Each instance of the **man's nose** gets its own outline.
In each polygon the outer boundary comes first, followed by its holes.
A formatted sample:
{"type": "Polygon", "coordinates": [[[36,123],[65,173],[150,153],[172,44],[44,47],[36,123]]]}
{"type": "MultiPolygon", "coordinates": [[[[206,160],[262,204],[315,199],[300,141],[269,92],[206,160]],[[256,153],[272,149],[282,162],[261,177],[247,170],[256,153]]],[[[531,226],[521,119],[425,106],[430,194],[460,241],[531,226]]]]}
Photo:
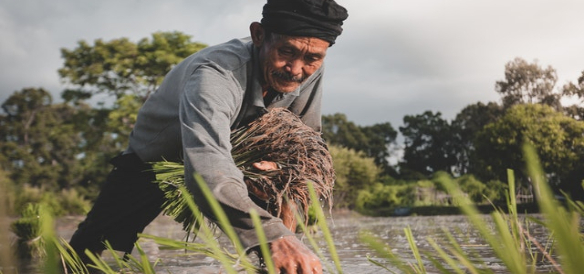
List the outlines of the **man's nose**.
{"type": "Polygon", "coordinates": [[[299,59],[295,59],[289,61],[286,67],[288,73],[295,77],[297,76],[301,76],[302,74],[302,70],[304,63],[299,59]]]}

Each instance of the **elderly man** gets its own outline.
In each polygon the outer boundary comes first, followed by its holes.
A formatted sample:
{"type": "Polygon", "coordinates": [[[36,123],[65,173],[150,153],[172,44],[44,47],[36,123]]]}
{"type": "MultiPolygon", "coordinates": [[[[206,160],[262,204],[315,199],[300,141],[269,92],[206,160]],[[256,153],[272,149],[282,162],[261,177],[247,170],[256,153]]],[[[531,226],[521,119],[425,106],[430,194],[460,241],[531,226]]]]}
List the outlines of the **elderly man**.
{"type": "MultiPolygon", "coordinates": [[[[260,213],[263,228],[270,243],[273,260],[278,270],[287,273],[323,273],[318,259],[283,223],[281,219],[272,216],[253,202],[248,195],[241,171],[237,168],[231,156],[230,132],[256,119],[269,108],[283,107],[300,116],[303,122],[319,132],[321,125],[321,99],[323,75],[323,63],[327,50],[342,31],[342,23],[348,17],[346,9],[331,0],[268,0],[264,7],[261,23],[253,22],[250,26],[251,38],[234,40],[202,50],[187,58],[170,71],[157,92],[152,95],[141,108],[126,151],[111,161],[114,166],[94,206],[71,239],[70,244],[80,255],[86,249],[98,254],[104,249],[103,243],[106,239],[116,250],[131,252],[138,235],[160,212],[164,199],[156,184],[151,183],[155,177],[148,163],[164,160],[185,161],[185,180],[197,203],[206,216],[215,220],[192,175],[196,172],[202,176],[225,211],[245,248],[249,249],[259,245],[249,213],[252,208],[260,213]]],[[[271,169],[273,163],[263,162],[253,165],[259,169],[271,169]]]]}

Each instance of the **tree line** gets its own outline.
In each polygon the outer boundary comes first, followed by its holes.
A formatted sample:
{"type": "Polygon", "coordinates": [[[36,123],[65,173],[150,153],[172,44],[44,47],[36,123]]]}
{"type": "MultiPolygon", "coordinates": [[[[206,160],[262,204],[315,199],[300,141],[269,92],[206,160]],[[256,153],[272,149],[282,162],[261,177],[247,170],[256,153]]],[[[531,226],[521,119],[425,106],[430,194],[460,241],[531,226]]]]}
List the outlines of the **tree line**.
{"type": "MultiPolygon", "coordinates": [[[[581,184],[584,174],[582,166],[584,155],[584,107],[584,74],[574,82],[557,87],[557,77],[555,69],[516,58],[505,65],[505,78],[495,83],[495,91],[501,95],[501,102],[477,102],[462,109],[451,122],[441,117],[441,112],[427,111],[421,114],[404,116],[402,125],[396,129],[389,122],[366,126],[357,125],[342,113],[323,115],[323,138],[329,143],[337,171],[336,195],[339,206],[355,207],[357,203],[363,204],[367,195],[384,193],[384,187],[400,185],[401,189],[394,188],[391,194],[395,199],[412,196],[411,183],[429,179],[438,173],[448,173],[470,189],[488,189],[490,182],[506,182],[506,169],[514,169],[519,180],[526,188],[529,182],[523,172],[522,143],[527,142],[535,146],[549,180],[555,186],[579,198],[583,197],[581,184]],[[399,149],[404,154],[396,165],[389,162],[390,157],[394,157],[399,149]],[[568,97],[576,104],[565,106],[560,102],[568,97]],[[398,133],[403,136],[404,144],[397,144],[398,133]]],[[[124,38],[105,41],[98,39],[92,44],[80,40],[74,49],[60,49],[64,65],[57,71],[67,87],[61,94],[61,100],[57,103],[48,91],[42,88],[25,88],[15,92],[1,105],[0,122],[0,166],[5,177],[15,189],[24,186],[40,188],[48,192],[75,189],[83,198],[94,199],[110,168],[107,161],[125,148],[139,108],[146,98],[154,92],[172,66],[191,54],[204,48],[205,44],[192,41],[190,36],[179,32],[158,32],[135,43],[124,38]],[[115,103],[88,103],[99,95],[115,103]]],[[[386,197],[377,199],[373,205],[382,206],[386,197]]]]}

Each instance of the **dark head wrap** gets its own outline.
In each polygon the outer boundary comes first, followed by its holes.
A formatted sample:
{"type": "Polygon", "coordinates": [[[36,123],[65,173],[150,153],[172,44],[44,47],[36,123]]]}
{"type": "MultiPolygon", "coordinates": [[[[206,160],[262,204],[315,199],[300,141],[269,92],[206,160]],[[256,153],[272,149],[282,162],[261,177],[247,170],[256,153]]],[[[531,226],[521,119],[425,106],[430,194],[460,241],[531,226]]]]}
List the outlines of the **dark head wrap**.
{"type": "Polygon", "coordinates": [[[331,46],[335,43],[336,37],[341,34],[343,21],[348,17],[347,9],[339,5],[333,0],[268,0],[263,9],[263,18],[260,23],[269,31],[280,34],[293,36],[314,37],[322,39],[329,42],[331,46]]]}

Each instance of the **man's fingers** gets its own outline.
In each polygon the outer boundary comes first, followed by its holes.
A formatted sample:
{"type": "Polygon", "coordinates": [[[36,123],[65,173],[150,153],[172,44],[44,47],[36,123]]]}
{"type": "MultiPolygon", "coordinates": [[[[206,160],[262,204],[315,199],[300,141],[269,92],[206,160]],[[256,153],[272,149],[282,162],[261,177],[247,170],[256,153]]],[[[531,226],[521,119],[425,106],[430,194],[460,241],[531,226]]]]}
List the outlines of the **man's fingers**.
{"type": "Polygon", "coordinates": [[[310,259],[306,261],[305,261],[297,267],[294,273],[311,274],[322,274],[322,267],[319,260],[314,258],[315,259],[310,259]]]}
{"type": "Polygon", "coordinates": [[[267,161],[262,161],[254,163],[253,162],[252,166],[257,169],[264,171],[276,170],[280,168],[278,166],[275,162],[267,161]]]}
{"type": "Polygon", "coordinates": [[[271,243],[272,257],[276,267],[280,272],[278,273],[299,274],[322,274],[322,267],[320,261],[317,256],[294,236],[286,236],[271,243]]]}

